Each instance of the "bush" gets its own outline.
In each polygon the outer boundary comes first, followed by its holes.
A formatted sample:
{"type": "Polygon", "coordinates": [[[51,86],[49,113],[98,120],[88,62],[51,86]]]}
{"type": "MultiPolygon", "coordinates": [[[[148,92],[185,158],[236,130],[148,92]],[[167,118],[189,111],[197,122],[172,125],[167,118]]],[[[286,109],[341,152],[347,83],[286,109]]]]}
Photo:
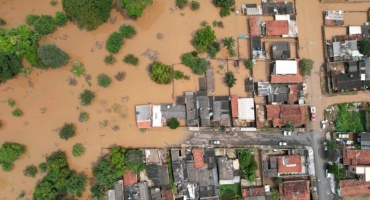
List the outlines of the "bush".
{"type": "Polygon", "coordinates": [[[191,4],[191,10],[198,10],[200,7],[200,3],[196,1],[192,1],[191,4]]]}
{"type": "Polygon", "coordinates": [[[121,24],[120,31],[123,36],[123,37],[128,39],[131,38],[136,35],[137,31],[136,33],[135,27],[131,26],[132,25],[127,25],[123,24],[122,26],[121,24]]]}
{"type": "Polygon", "coordinates": [[[246,60],[245,59],[244,64],[247,69],[252,69],[254,66],[254,62],[251,60],[246,60]]]}
{"type": "Polygon", "coordinates": [[[72,137],[75,136],[76,132],[76,128],[74,124],[70,123],[71,124],[65,123],[63,127],[59,130],[59,137],[62,139],[67,140],[72,137]]]}
{"type": "Polygon", "coordinates": [[[83,111],[84,112],[81,112],[79,116],[79,120],[80,122],[84,122],[88,121],[89,117],[89,114],[88,113],[83,111]]]}
{"type": "Polygon", "coordinates": [[[3,164],[2,162],[2,168],[4,172],[8,172],[12,171],[14,167],[12,163],[8,163],[4,162],[3,164]]]}
{"type": "Polygon", "coordinates": [[[108,75],[104,74],[99,74],[97,78],[98,80],[98,85],[105,88],[109,86],[111,83],[111,79],[108,75]]]}
{"type": "Polygon", "coordinates": [[[130,64],[136,66],[138,65],[138,61],[139,61],[138,57],[136,57],[132,54],[129,54],[125,56],[123,60],[124,63],[130,64]]]}
{"type": "Polygon", "coordinates": [[[6,21],[1,18],[0,19],[0,25],[5,25],[6,23],[6,21]]]}
{"type": "Polygon", "coordinates": [[[226,38],[222,39],[223,45],[230,51],[235,45],[235,39],[232,37],[224,37],[226,38]]]}
{"type": "Polygon", "coordinates": [[[8,101],[8,105],[11,107],[15,107],[14,106],[16,103],[14,99],[10,98],[8,98],[7,103],[8,101]]]}
{"type": "Polygon", "coordinates": [[[21,145],[16,143],[4,142],[0,148],[0,164],[9,163],[11,163],[17,160],[20,156],[26,152],[26,150],[25,146],[21,145]]]}
{"type": "Polygon", "coordinates": [[[180,124],[178,120],[175,118],[171,118],[169,122],[168,123],[168,127],[169,125],[170,129],[174,129],[178,128],[180,124]]]}
{"type": "Polygon", "coordinates": [[[35,14],[28,14],[26,17],[26,24],[29,25],[34,25],[34,23],[41,17],[35,14]]]}
{"type": "Polygon", "coordinates": [[[230,15],[230,8],[226,7],[228,8],[221,8],[220,13],[219,13],[221,17],[225,17],[230,15]]]}
{"type": "Polygon", "coordinates": [[[361,53],[367,56],[370,56],[370,40],[362,40],[360,43],[360,47],[359,49],[361,53]]]}
{"type": "Polygon", "coordinates": [[[138,173],[144,170],[145,170],[146,166],[142,159],[143,153],[141,150],[133,149],[129,149],[126,154],[126,169],[130,170],[130,171],[138,173]]]}
{"type": "Polygon", "coordinates": [[[282,182],[283,184],[283,182],[282,178],[278,177],[277,178],[276,177],[274,182],[276,185],[280,185],[282,182]]]}
{"type": "Polygon", "coordinates": [[[41,35],[45,35],[53,33],[56,29],[54,22],[54,20],[52,16],[48,15],[42,15],[41,17],[34,22],[34,27],[36,32],[40,33],[41,35]]]}
{"type": "Polygon", "coordinates": [[[28,165],[23,171],[23,175],[25,176],[34,178],[38,171],[36,166],[32,165],[28,165]]]}
{"type": "Polygon", "coordinates": [[[201,22],[201,26],[204,27],[206,27],[208,24],[209,23],[205,20],[201,22]]]}
{"type": "Polygon", "coordinates": [[[184,73],[182,71],[176,70],[174,72],[174,78],[177,80],[179,80],[183,78],[184,77],[184,73]]]}
{"type": "Polygon", "coordinates": [[[55,15],[54,22],[57,25],[61,27],[65,26],[68,20],[68,16],[62,12],[58,11],[57,11],[55,15]]]}
{"type": "Polygon", "coordinates": [[[235,0],[212,0],[212,1],[215,5],[219,7],[223,7],[227,8],[233,6],[235,4],[235,0]]]}
{"type": "Polygon", "coordinates": [[[72,149],[72,153],[74,157],[78,157],[82,156],[85,150],[82,144],[78,143],[74,145],[72,149]]]}
{"type": "Polygon", "coordinates": [[[172,82],[173,72],[173,70],[171,66],[170,65],[166,65],[160,62],[154,62],[151,67],[150,70],[150,76],[153,81],[160,84],[168,84],[172,82]]]}
{"type": "Polygon", "coordinates": [[[113,0],[101,0],[97,1],[85,0],[62,0],[62,5],[63,9],[67,14],[72,21],[76,22],[79,28],[89,30],[87,31],[94,30],[99,26],[108,20],[110,16],[110,12],[113,7],[113,0]]]}
{"type": "Polygon", "coordinates": [[[94,100],[95,96],[94,92],[91,91],[86,89],[85,91],[84,89],[84,92],[80,94],[79,99],[80,99],[80,103],[83,107],[84,106],[90,105],[93,100],[94,100]]]}
{"type": "Polygon", "coordinates": [[[196,32],[195,36],[192,42],[194,46],[198,49],[199,52],[204,52],[207,48],[216,38],[216,36],[214,31],[209,25],[205,27],[200,29],[196,32]]]}
{"type": "Polygon", "coordinates": [[[133,18],[135,19],[141,17],[145,8],[146,7],[152,4],[154,2],[151,0],[119,0],[120,4],[122,7],[122,8],[126,9],[128,15],[133,18]]]}
{"type": "Polygon", "coordinates": [[[56,0],[52,0],[48,3],[52,6],[54,6],[58,3],[57,2],[56,0]]]}
{"type": "Polygon", "coordinates": [[[208,46],[207,50],[209,55],[210,55],[211,58],[215,58],[217,53],[220,51],[220,44],[217,42],[213,42],[212,44],[208,46]]]}
{"type": "Polygon", "coordinates": [[[44,161],[44,163],[40,163],[38,166],[38,170],[39,169],[41,173],[46,173],[47,171],[47,165],[44,161]]]}
{"type": "Polygon", "coordinates": [[[176,0],[176,6],[177,6],[181,9],[185,7],[187,5],[188,1],[189,0],[176,0]]]}
{"type": "Polygon", "coordinates": [[[119,146],[115,146],[109,153],[109,158],[110,164],[114,166],[114,167],[120,171],[121,172],[117,173],[117,176],[120,176],[124,170],[125,168],[125,155],[127,150],[126,149],[119,146]]]}
{"type": "Polygon", "coordinates": [[[12,111],[12,115],[16,117],[19,117],[23,116],[23,112],[18,108],[17,108],[12,111]]]}
{"type": "Polygon", "coordinates": [[[303,76],[310,75],[311,75],[311,71],[313,67],[314,61],[310,59],[306,59],[304,58],[300,60],[299,64],[300,68],[300,72],[303,76]]]}
{"type": "Polygon", "coordinates": [[[18,196],[19,199],[21,199],[25,196],[25,192],[23,190],[18,196]]]}
{"type": "Polygon", "coordinates": [[[117,32],[113,32],[108,38],[106,45],[106,48],[109,52],[114,54],[118,52],[123,44],[123,35],[117,32]]]}
{"type": "Polygon", "coordinates": [[[217,22],[217,26],[221,28],[224,28],[224,25],[222,21],[218,21],[220,22],[217,22]]]}
{"type": "Polygon", "coordinates": [[[107,56],[104,58],[104,60],[105,64],[109,65],[113,65],[116,61],[116,58],[111,54],[107,56]]]}
{"type": "Polygon", "coordinates": [[[241,178],[246,179],[250,182],[255,182],[256,175],[256,171],[258,168],[258,166],[255,157],[251,154],[252,150],[250,149],[244,149],[242,150],[238,150],[241,174],[241,178]]]}
{"type": "Polygon", "coordinates": [[[182,60],[183,64],[191,68],[193,73],[201,75],[205,73],[208,68],[208,62],[203,58],[195,58],[195,57],[190,54],[192,53],[187,53],[182,55],[182,60]]]}
{"type": "Polygon", "coordinates": [[[272,200],[280,200],[280,194],[279,190],[275,189],[271,189],[271,194],[272,200]]]}
{"type": "Polygon", "coordinates": [[[64,66],[68,63],[69,59],[69,57],[67,53],[66,53],[57,46],[54,44],[42,44],[37,50],[38,55],[41,59],[43,64],[47,66],[49,66],[53,69],[58,68],[64,66]]]}
{"type": "Polygon", "coordinates": [[[193,57],[198,57],[198,52],[194,51],[192,51],[191,54],[193,57]]]}
{"type": "Polygon", "coordinates": [[[235,77],[233,73],[234,72],[228,71],[225,75],[225,80],[224,80],[227,86],[229,87],[233,87],[233,85],[235,85],[237,79],[235,77]]]}

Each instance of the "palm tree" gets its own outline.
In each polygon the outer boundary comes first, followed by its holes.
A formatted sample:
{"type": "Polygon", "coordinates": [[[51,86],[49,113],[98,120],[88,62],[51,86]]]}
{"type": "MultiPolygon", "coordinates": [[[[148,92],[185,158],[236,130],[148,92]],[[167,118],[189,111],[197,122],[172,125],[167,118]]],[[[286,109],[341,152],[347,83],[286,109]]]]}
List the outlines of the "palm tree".
{"type": "Polygon", "coordinates": [[[222,41],[224,46],[227,47],[227,48],[230,52],[230,48],[231,50],[235,45],[235,41],[233,37],[225,37],[222,41]]]}
{"type": "Polygon", "coordinates": [[[233,85],[235,85],[237,79],[235,77],[233,73],[233,72],[230,71],[226,73],[225,78],[225,82],[228,86],[229,87],[233,87],[233,85]]]}

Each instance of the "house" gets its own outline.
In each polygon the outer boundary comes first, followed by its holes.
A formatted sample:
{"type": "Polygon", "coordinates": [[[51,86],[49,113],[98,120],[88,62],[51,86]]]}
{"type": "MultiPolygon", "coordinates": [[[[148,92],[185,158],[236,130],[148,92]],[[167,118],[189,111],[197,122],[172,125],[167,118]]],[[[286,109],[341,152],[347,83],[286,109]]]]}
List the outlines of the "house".
{"type": "Polygon", "coordinates": [[[159,105],[153,105],[152,108],[152,127],[161,127],[163,126],[162,119],[161,106],[159,105]]]}
{"type": "Polygon", "coordinates": [[[172,189],[162,189],[162,200],[174,200],[172,189]]]}
{"type": "Polygon", "coordinates": [[[267,113],[267,120],[269,120],[273,122],[273,127],[278,127],[285,126],[288,121],[294,125],[295,126],[301,126],[305,125],[306,119],[306,110],[307,110],[306,106],[302,105],[266,105],[267,113]]]}
{"type": "Polygon", "coordinates": [[[301,168],[306,166],[302,166],[301,156],[299,155],[288,155],[286,156],[277,156],[278,171],[279,175],[286,174],[295,174],[300,173],[304,170],[301,168]]]}
{"type": "Polygon", "coordinates": [[[362,37],[365,39],[369,39],[370,37],[370,25],[368,24],[363,25],[361,27],[362,37]]]}
{"type": "Polygon", "coordinates": [[[230,104],[230,100],[229,96],[212,96],[214,97],[209,97],[210,109],[214,110],[213,111],[212,115],[213,117],[212,122],[213,120],[214,125],[223,126],[231,126],[230,112],[231,112],[230,104]]]}
{"type": "Polygon", "coordinates": [[[245,92],[247,93],[247,97],[253,97],[254,95],[254,86],[253,77],[249,77],[245,79],[245,92]]]}
{"type": "Polygon", "coordinates": [[[278,42],[280,43],[275,43],[271,44],[272,59],[277,60],[282,59],[289,58],[291,57],[290,44],[289,42],[278,42]]]}
{"type": "Polygon", "coordinates": [[[267,20],[269,21],[265,21],[266,31],[266,36],[277,36],[288,35],[289,33],[289,25],[288,20],[267,20]]]}
{"type": "Polygon", "coordinates": [[[123,200],[123,181],[121,180],[117,180],[119,181],[116,181],[114,185],[114,189],[110,190],[108,190],[108,200],[123,200]]]}
{"type": "Polygon", "coordinates": [[[267,177],[278,177],[277,162],[277,156],[270,156],[268,161],[263,161],[262,166],[263,171],[263,175],[267,177]]]}
{"type": "Polygon", "coordinates": [[[128,171],[130,170],[125,170],[124,173],[124,186],[131,185],[137,183],[138,179],[137,174],[134,172],[128,171]]]}
{"type": "Polygon", "coordinates": [[[296,84],[271,84],[267,82],[258,82],[258,96],[266,96],[269,103],[284,102],[290,103],[292,104],[297,102],[297,100],[299,104],[303,104],[304,100],[304,96],[303,85],[302,83],[296,84]]]}
{"type": "Polygon", "coordinates": [[[192,200],[199,199],[199,187],[197,182],[185,182],[183,185],[182,184],[178,190],[180,195],[181,195],[186,198],[183,199],[190,199],[192,200]]]}
{"type": "Polygon", "coordinates": [[[270,191],[270,186],[268,185],[264,185],[266,186],[259,186],[255,187],[243,188],[241,189],[242,193],[242,196],[244,200],[265,200],[266,198],[266,193],[267,195],[270,191]]]}
{"type": "Polygon", "coordinates": [[[242,4],[241,7],[242,13],[245,15],[262,15],[262,10],[261,6],[257,6],[257,4],[242,4]]]}
{"type": "Polygon", "coordinates": [[[348,27],[349,33],[349,35],[362,35],[362,31],[361,26],[350,26],[348,27]]]}
{"type": "Polygon", "coordinates": [[[294,9],[293,4],[294,3],[290,2],[275,1],[272,3],[263,3],[262,5],[262,9],[263,15],[271,15],[288,14],[294,14],[294,9]]]}
{"type": "Polygon", "coordinates": [[[357,176],[358,180],[364,181],[366,182],[370,182],[370,166],[356,166],[350,165],[348,168],[348,172],[357,176]]]}
{"type": "Polygon", "coordinates": [[[145,162],[148,166],[148,164],[153,164],[162,165],[161,156],[159,149],[146,149],[144,150],[145,158],[145,162]]]}
{"type": "Polygon", "coordinates": [[[275,15],[275,20],[278,21],[284,21],[284,20],[288,21],[288,34],[282,34],[282,37],[298,37],[298,29],[296,19],[297,16],[295,15],[275,15]]]}
{"type": "Polygon", "coordinates": [[[342,41],[337,41],[330,43],[327,44],[328,54],[329,52],[329,58],[331,62],[347,61],[356,60],[361,60],[364,56],[364,55],[360,53],[358,49],[357,40],[346,40],[342,41]]]}
{"type": "Polygon", "coordinates": [[[325,16],[323,17],[325,18],[324,25],[331,26],[343,26],[344,24],[344,12],[341,10],[335,10],[333,11],[324,11],[325,16]]]}
{"type": "Polygon", "coordinates": [[[259,27],[259,23],[261,20],[259,17],[258,19],[255,17],[251,17],[248,19],[250,34],[251,37],[261,35],[261,32],[259,27]]]}
{"type": "MultiPolygon", "coordinates": [[[[250,49],[251,47],[252,56],[253,60],[265,60],[266,58],[266,52],[262,47],[261,36],[257,35],[258,36],[252,36],[251,39],[251,44],[250,49]]],[[[262,26],[258,26],[258,30],[260,27],[262,26]]]]}
{"type": "Polygon", "coordinates": [[[246,120],[248,122],[254,122],[255,120],[255,111],[254,102],[254,98],[239,98],[237,102],[238,115],[238,119],[242,120],[246,120]]]}
{"type": "Polygon", "coordinates": [[[218,179],[217,168],[212,168],[214,169],[206,169],[198,170],[196,171],[197,175],[197,181],[199,185],[199,195],[201,198],[204,197],[211,197],[219,195],[218,183],[218,179]]]}
{"type": "Polygon", "coordinates": [[[238,101],[239,97],[236,95],[232,95],[231,98],[232,117],[234,118],[238,117],[238,101]]]}
{"type": "Polygon", "coordinates": [[[360,139],[361,150],[362,149],[370,149],[370,133],[368,132],[361,132],[363,133],[359,133],[360,139]]]}
{"type": "Polygon", "coordinates": [[[238,183],[240,182],[239,167],[239,163],[238,160],[234,160],[236,161],[226,158],[228,157],[219,157],[218,160],[218,167],[219,181],[219,185],[233,184],[238,183]],[[237,166],[238,168],[234,168],[234,166],[237,166]]]}
{"type": "Polygon", "coordinates": [[[181,151],[177,149],[171,149],[171,154],[172,166],[174,181],[175,184],[179,184],[184,181],[186,181],[188,180],[187,167],[185,159],[185,156],[181,155],[180,157],[180,153],[181,151]]]}
{"type": "Polygon", "coordinates": [[[186,112],[186,125],[192,127],[199,126],[198,111],[198,110],[196,107],[196,98],[194,94],[194,92],[185,92],[185,96],[186,112]]]}
{"type": "Polygon", "coordinates": [[[273,73],[271,76],[271,83],[301,83],[303,82],[303,78],[301,74],[300,73],[296,60],[277,60],[274,65],[273,73]]]}
{"type": "Polygon", "coordinates": [[[131,199],[138,200],[150,200],[150,196],[149,192],[148,183],[146,182],[142,182],[131,185],[125,186],[125,191],[124,189],[125,195],[125,200],[133,200],[131,199]]]}
{"type": "Polygon", "coordinates": [[[138,105],[136,106],[135,107],[136,113],[136,117],[137,127],[140,128],[150,128],[152,127],[151,116],[151,106],[149,105],[138,105]]]}
{"type": "Polygon", "coordinates": [[[146,165],[146,170],[148,178],[153,182],[155,187],[158,187],[165,186],[169,185],[169,176],[168,167],[167,165],[163,165],[149,164],[150,165],[146,165]]]}
{"type": "Polygon", "coordinates": [[[150,191],[151,200],[162,200],[161,193],[161,192],[160,188],[151,188],[150,191]]]}
{"type": "Polygon", "coordinates": [[[185,105],[181,105],[177,104],[173,105],[174,104],[161,104],[160,106],[160,110],[162,117],[164,120],[173,119],[171,118],[181,119],[185,119],[186,117],[186,109],[185,105]]]}
{"type": "Polygon", "coordinates": [[[296,181],[288,181],[284,182],[279,185],[280,199],[281,200],[310,200],[310,181],[308,180],[298,180],[296,181]]]}
{"type": "Polygon", "coordinates": [[[343,150],[343,165],[351,165],[355,166],[360,165],[370,165],[370,150],[343,150]]]}
{"type": "Polygon", "coordinates": [[[208,68],[205,74],[207,90],[208,94],[210,92],[214,92],[215,90],[215,85],[214,72],[213,68],[208,68]]]}
{"type": "Polygon", "coordinates": [[[332,86],[334,90],[339,91],[344,91],[354,89],[358,89],[362,87],[361,77],[359,73],[357,72],[352,72],[345,74],[338,72],[339,70],[334,71],[333,69],[331,72],[331,74],[332,86]]]}
{"type": "Polygon", "coordinates": [[[369,195],[370,193],[370,182],[366,182],[355,179],[348,179],[344,180],[340,180],[339,182],[340,188],[340,192],[341,196],[345,197],[349,196],[362,195],[369,195]]]}

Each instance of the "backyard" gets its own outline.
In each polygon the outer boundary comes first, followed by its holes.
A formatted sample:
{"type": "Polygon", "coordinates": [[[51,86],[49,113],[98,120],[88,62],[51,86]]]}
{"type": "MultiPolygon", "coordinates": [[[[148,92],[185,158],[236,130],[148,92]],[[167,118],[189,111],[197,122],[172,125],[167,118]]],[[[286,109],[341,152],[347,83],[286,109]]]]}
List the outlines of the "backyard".
{"type": "Polygon", "coordinates": [[[241,196],[241,188],[240,184],[234,184],[230,185],[221,185],[220,187],[221,199],[226,200],[231,200],[232,198],[237,196],[237,195],[241,196]]]}

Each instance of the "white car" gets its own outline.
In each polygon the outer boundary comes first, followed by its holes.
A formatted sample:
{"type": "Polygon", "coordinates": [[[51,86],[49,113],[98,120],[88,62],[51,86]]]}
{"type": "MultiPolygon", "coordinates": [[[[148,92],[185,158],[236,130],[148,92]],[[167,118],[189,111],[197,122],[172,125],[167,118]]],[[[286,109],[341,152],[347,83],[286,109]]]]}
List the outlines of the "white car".
{"type": "Polygon", "coordinates": [[[324,151],[327,151],[327,142],[322,143],[324,144],[324,151]]]}
{"type": "Polygon", "coordinates": [[[283,134],[285,136],[291,136],[292,131],[284,131],[283,134]]]}
{"type": "Polygon", "coordinates": [[[324,129],[326,128],[326,122],[325,121],[321,121],[321,128],[324,129]]]}
{"type": "Polygon", "coordinates": [[[282,142],[284,141],[278,143],[280,144],[278,145],[283,146],[287,146],[287,142],[282,142]]]}
{"type": "Polygon", "coordinates": [[[330,175],[332,174],[328,173],[328,169],[326,169],[325,173],[327,178],[330,178],[332,176],[330,175]]]}
{"type": "Polygon", "coordinates": [[[219,145],[220,143],[220,141],[218,140],[210,140],[209,143],[211,145],[219,145]]]}

